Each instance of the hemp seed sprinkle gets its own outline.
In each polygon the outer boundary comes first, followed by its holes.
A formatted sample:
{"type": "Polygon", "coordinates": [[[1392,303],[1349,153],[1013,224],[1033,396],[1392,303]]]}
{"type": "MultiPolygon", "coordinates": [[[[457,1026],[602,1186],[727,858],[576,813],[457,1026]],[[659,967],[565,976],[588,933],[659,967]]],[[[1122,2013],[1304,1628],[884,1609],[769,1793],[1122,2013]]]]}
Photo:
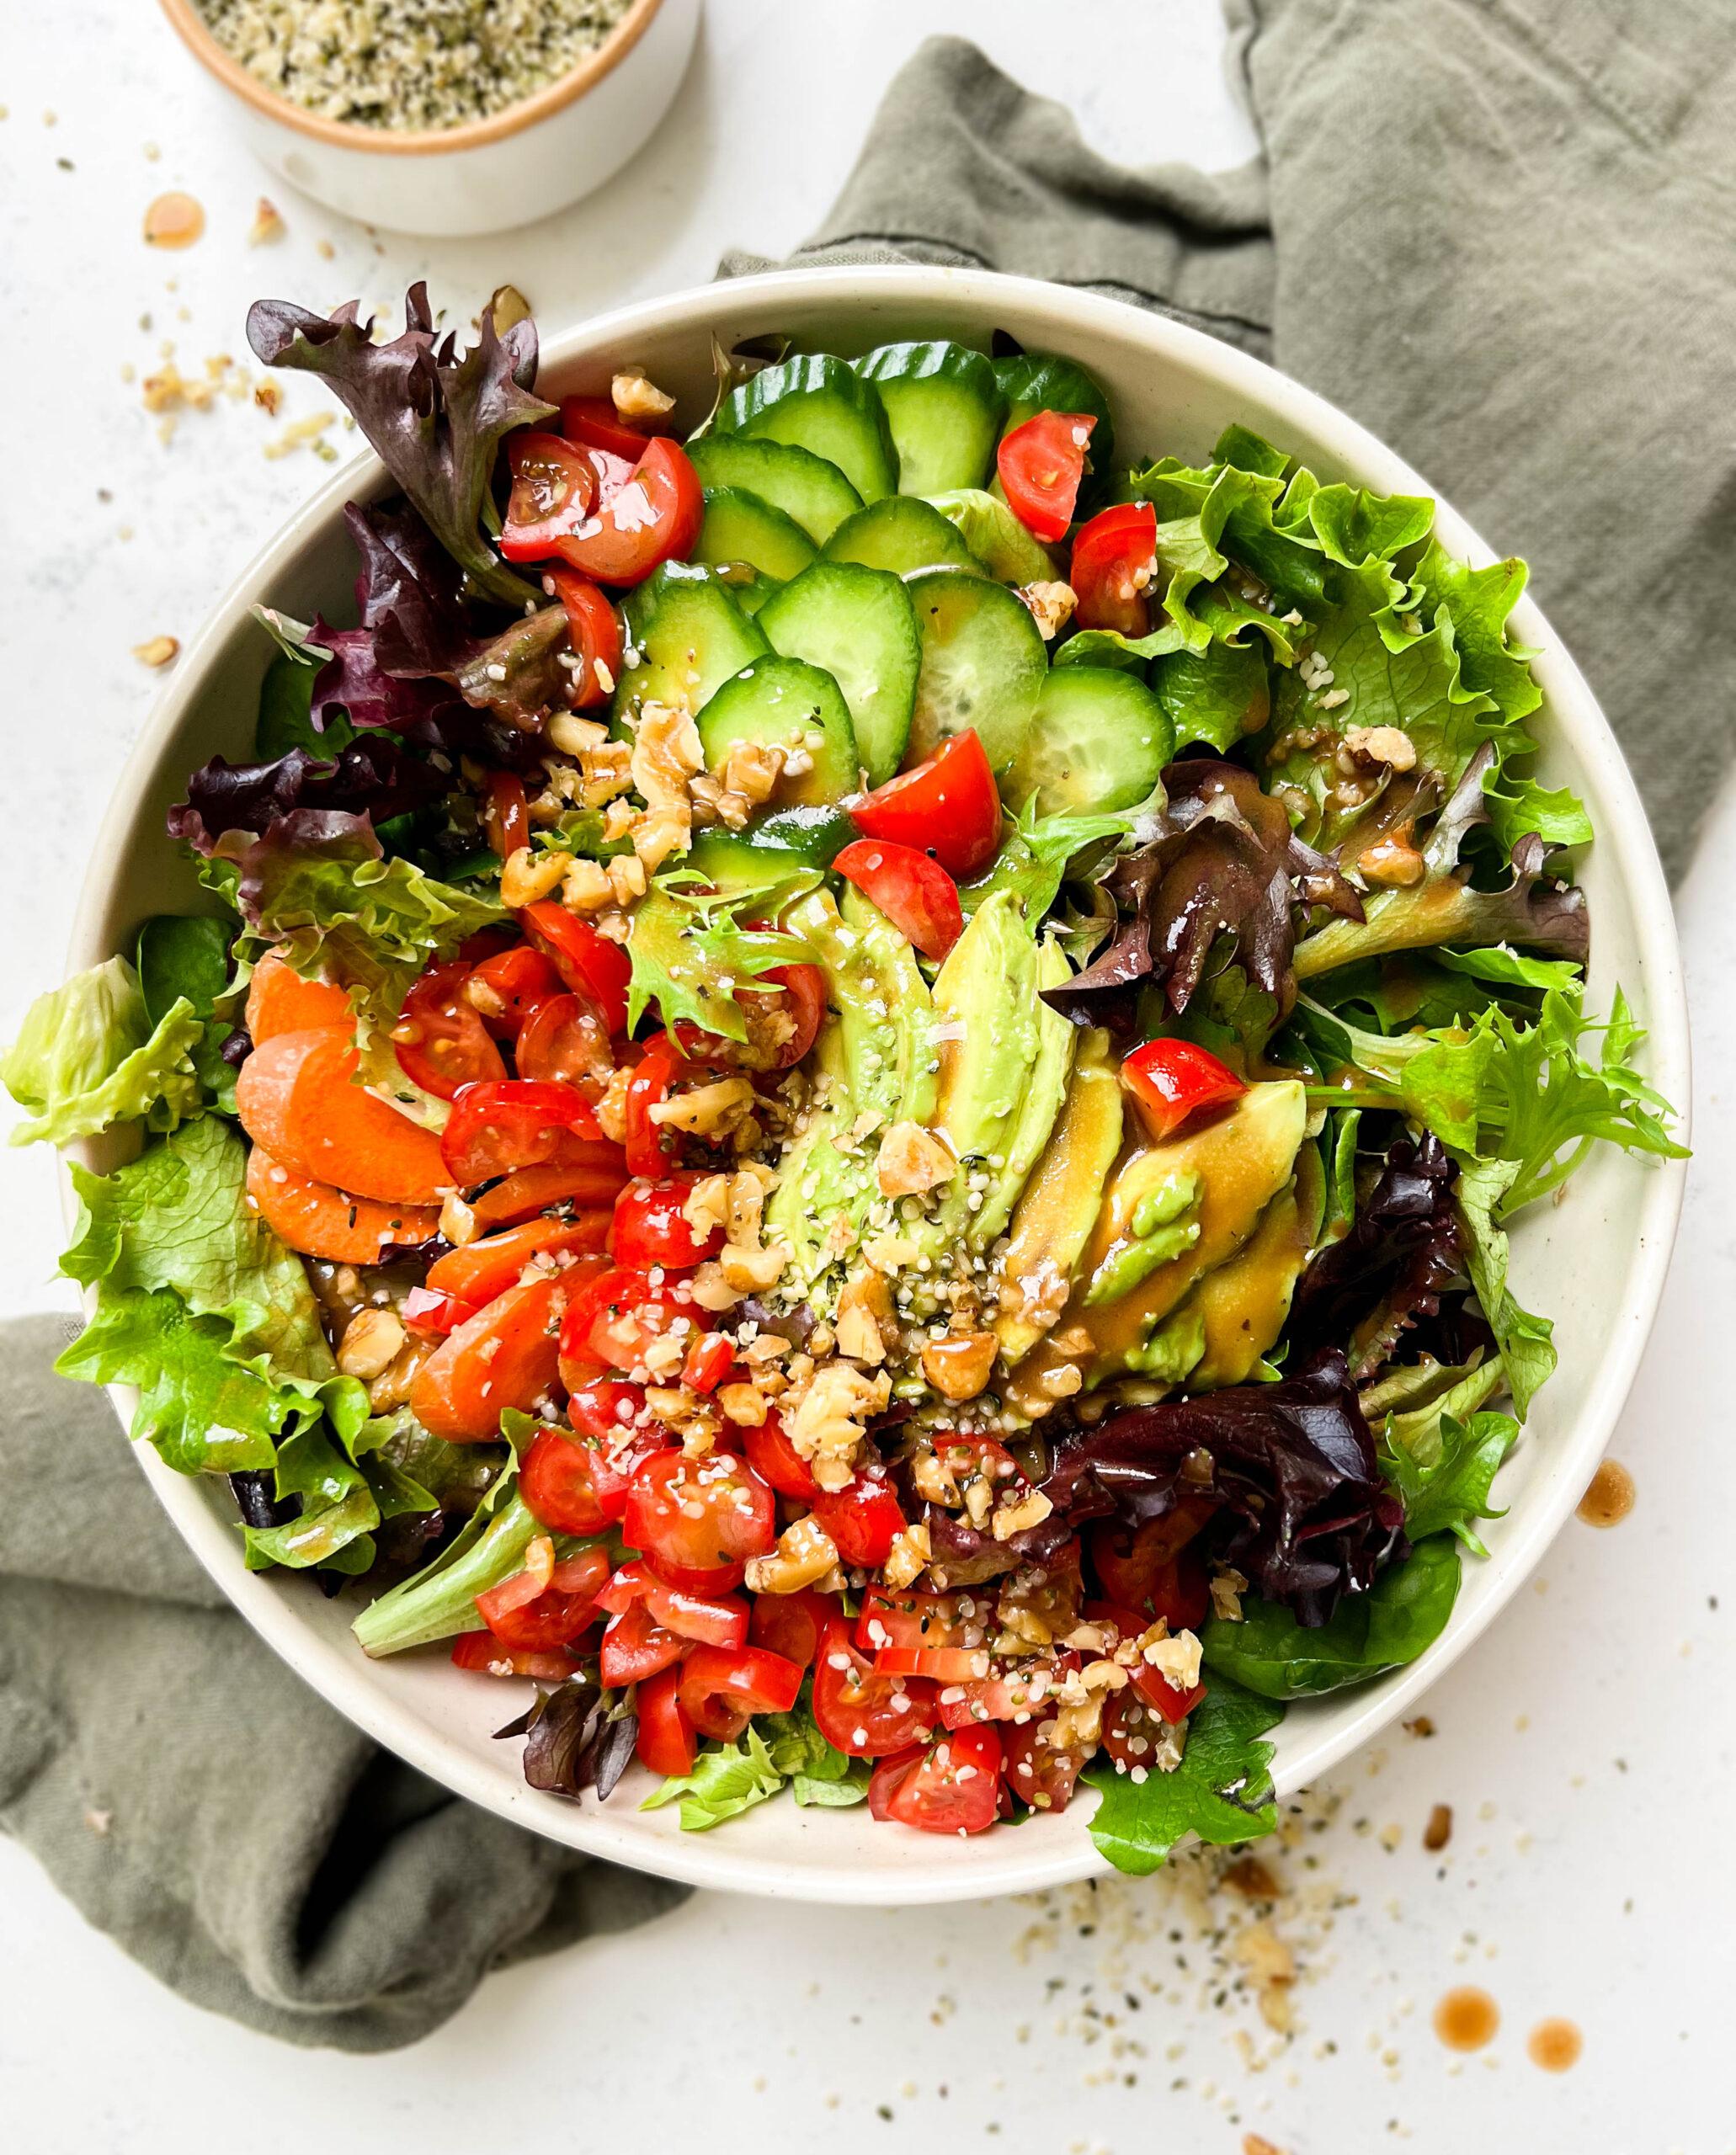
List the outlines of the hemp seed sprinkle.
{"type": "Polygon", "coordinates": [[[271,90],[322,118],[394,131],[436,130],[479,120],[522,102],[568,72],[607,40],[627,12],[631,0],[198,0],[200,12],[218,42],[271,90]]]}

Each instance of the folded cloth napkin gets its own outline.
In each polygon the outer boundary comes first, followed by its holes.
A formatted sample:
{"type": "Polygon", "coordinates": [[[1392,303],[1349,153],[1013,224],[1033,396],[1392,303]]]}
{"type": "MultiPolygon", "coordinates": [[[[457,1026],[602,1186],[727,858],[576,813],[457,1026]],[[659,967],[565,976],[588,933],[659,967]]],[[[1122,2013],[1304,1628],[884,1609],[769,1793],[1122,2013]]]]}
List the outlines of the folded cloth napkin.
{"type": "MultiPolygon", "coordinates": [[[[1728,12],[1707,0],[1228,0],[1263,162],[1221,178],[1170,167],[1125,172],[1091,153],[1062,110],[1020,90],[967,44],[935,40],[898,77],[842,200],[799,262],[910,259],[988,265],[1107,292],[1160,308],[1278,363],[1366,421],[1435,480],[1493,539],[1530,556],[1539,590],[1623,736],[1671,870],[1679,870],[1733,737],[1723,655],[1712,633],[1736,572],[1736,436],[1728,426],[1736,286],[1727,273],[1736,175],[1736,74],[1721,66],[1728,12]]],[[[88,1917],[189,1998],[290,2041],[369,2050],[414,2041],[455,2009],[492,1965],[646,1918],[679,1890],[587,1862],[441,1793],[325,1708],[228,1610],[160,1513],[99,1394],[49,1374],[64,1321],[32,1318],[0,1328],[0,1823],[29,1847],[88,1917]]]]}
{"type": "Polygon", "coordinates": [[[455,2011],[491,1966],[641,1921],[672,1904],[685,1890],[578,1855],[452,1796],[377,1747],[304,1685],[243,1623],[188,1551],[133,1461],[103,1392],[54,1375],[51,1365],[75,1328],[69,1318],[36,1316],[0,1325],[0,1826],[29,1847],[86,1917],[189,2000],[292,2042],[370,2051],[415,2041],[455,2011]]]}
{"type": "MultiPolygon", "coordinates": [[[[1718,631],[1736,576],[1736,72],[1724,64],[1733,19],[1723,0],[1227,0],[1236,63],[1265,151],[1260,162],[1220,177],[1172,166],[1125,170],[1091,152],[1062,108],[1023,91],[966,42],[932,40],[898,76],[844,194],[797,263],[918,259],[1026,274],[1148,304],[1257,354],[1330,397],[1409,458],[1495,544],[1530,561],[1535,592],[1603,701],[1642,790],[1667,870],[1678,877],[1736,739],[1729,666],[1718,631]]],[[[1153,132],[1162,134],[1162,79],[1151,83],[1153,132]]],[[[769,265],[738,254],[727,272],[769,265]]]]}

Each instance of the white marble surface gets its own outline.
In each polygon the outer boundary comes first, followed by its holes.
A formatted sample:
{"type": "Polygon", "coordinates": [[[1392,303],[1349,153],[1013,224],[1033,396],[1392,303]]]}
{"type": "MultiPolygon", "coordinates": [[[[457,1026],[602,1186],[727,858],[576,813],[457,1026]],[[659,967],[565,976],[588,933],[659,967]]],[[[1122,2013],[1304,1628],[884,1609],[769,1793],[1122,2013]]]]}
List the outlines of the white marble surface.
{"type": "MultiPolygon", "coordinates": [[[[1476,2143],[1611,2155],[1729,2155],[1736,2134],[1726,2025],[1736,1891],[1724,1851],[1732,1746],[1722,1710],[1736,1682],[1727,1530],[1736,1492],[1722,1355],[1736,1258],[1723,1199],[1736,1185],[1736,1141],[1719,1112],[1736,934],[1728,914],[1736,801],[1725,801],[1680,906],[1701,1045],[1700,1147],[1670,1296],[1616,1448],[1639,1487],[1632,1519],[1607,1536],[1571,1524],[1536,1585],[1430,1695],[1434,1740],[1398,1736],[1321,1792],[1333,1822],[1287,1856],[1276,1929],[1301,1949],[1296,2037],[1281,2046],[1223,1976],[1190,1894],[1162,1878],[1037,1903],[890,1913],[817,1911],[698,1896],[658,1927],[495,1977],[450,2027],[413,2051],[381,2059],[295,2055],[180,2004],[82,1924],[17,1849],[0,1840],[0,2145],[38,2155],[157,2155],[241,2139],[265,2150],[490,2146],[555,2130],[591,2144],[788,2151],[981,2145],[1016,2151],[1238,2151],[1252,2131],[1291,2155],[1344,2155],[1399,2140],[1433,2155],[1476,2143]],[[1472,1981],[1498,2000],[1502,2031],[1480,2057],[1456,2060],[1430,2032],[1435,1998],[1472,1981]],[[1580,2025],[1584,2057],[1560,2077],[1526,2062],[1527,2030],[1550,2014],[1580,2025]],[[1423,1854],[1420,1828],[1440,1801],[1456,1822],[1444,1858],[1423,1854]]],[[[1036,0],[712,0],[700,56],[662,136],[607,192],[557,219],[494,242],[423,244],[365,232],[282,196],[287,234],[270,248],[247,244],[259,181],[153,9],[139,0],[63,0],[53,9],[0,8],[0,258],[7,483],[0,493],[0,608],[12,810],[0,869],[0,1038],[59,967],[89,833],[152,692],[130,646],[161,631],[182,636],[324,468],[307,450],[268,462],[264,444],[322,399],[296,381],[278,422],[241,402],[187,415],[165,445],[121,370],[151,370],[167,338],[185,373],[241,343],[243,306],[257,293],[386,301],[421,274],[460,318],[503,279],[519,283],[547,323],[705,277],[727,243],[779,252],[812,226],[844,173],[881,86],[927,28],[975,34],[1012,72],[1063,97],[1109,155],[1233,162],[1250,141],[1219,79],[1220,31],[1212,0],[1092,0],[1065,19],[1036,0]],[[139,238],[145,204],[171,185],[205,203],[210,229],[185,255],[153,255],[139,238]]],[[[4,1155],[0,1309],[70,1306],[52,1269],[60,1228],[50,1162],[4,1155]]]]}

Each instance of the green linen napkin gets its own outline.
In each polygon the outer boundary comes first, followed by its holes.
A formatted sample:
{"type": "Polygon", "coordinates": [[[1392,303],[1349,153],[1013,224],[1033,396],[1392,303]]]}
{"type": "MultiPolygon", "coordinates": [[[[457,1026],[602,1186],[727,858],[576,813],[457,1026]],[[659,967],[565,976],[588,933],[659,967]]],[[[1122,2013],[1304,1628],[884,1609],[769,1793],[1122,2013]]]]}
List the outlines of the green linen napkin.
{"type": "MultiPolygon", "coordinates": [[[[1579,661],[1625,747],[1669,875],[1679,877],[1736,739],[1728,661],[1719,630],[1736,577],[1736,434],[1728,421],[1736,386],[1736,75],[1724,64],[1733,18],[1719,0],[1227,0],[1236,64],[1265,151],[1260,162],[1220,177],[1174,167],[1121,169],[1090,152],[1061,107],[1023,91],[966,42],[932,40],[898,76],[844,194],[797,263],[919,259],[1030,274],[1150,305],[1260,355],[1331,398],[1410,460],[1496,545],[1530,561],[1535,594],[1579,661]]],[[[1161,148],[1166,91],[1157,61],[1148,101],[1153,148],[1161,148]]],[[[726,271],[768,265],[735,255],[726,271]]]]}
{"type": "MultiPolygon", "coordinates": [[[[1671,870],[1679,870],[1733,737],[1716,627],[1736,566],[1736,437],[1727,424],[1736,285],[1728,275],[1736,162],[1736,75],[1706,62],[1724,49],[1725,11],[1705,0],[1229,0],[1264,162],[1220,178],[1169,167],[1126,172],[1092,154],[1060,109],[1022,91],[964,43],[931,42],[898,77],[843,199],[799,261],[913,259],[988,265],[1107,292],[1171,312],[1288,369],[1367,423],[1436,481],[1491,538],[1532,560],[1538,592],[1623,735],[1671,870]]],[[[29,1846],[87,1917],[187,1998],[290,2041],[368,2050],[414,2041],[455,2009],[492,1965],[646,1918],[679,1890],[587,1862],[448,1796],[373,1746],[308,1692],[223,1604],[159,1510],[99,1394],[48,1373],[65,1322],[35,1318],[0,1328],[0,1824],[29,1846]]],[[[1153,142],[1161,144],[1165,88],[1151,83],[1153,142]]]]}
{"type": "Polygon", "coordinates": [[[71,1319],[36,1316],[0,1326],[0,1825],[29,1847],[87,1918],[190,2001],[291,2042],[370,2051],[413,2042],[454,2013],[492,1966],[640,1921],[678,1901],[685,1889],[591,1860],[473,1807],[390,1756],[321,1700],[245,1626],[187,1550],[132,1458],[103,1392],[54,1375],[51,1365],[75,1328],[71,1319]]]}

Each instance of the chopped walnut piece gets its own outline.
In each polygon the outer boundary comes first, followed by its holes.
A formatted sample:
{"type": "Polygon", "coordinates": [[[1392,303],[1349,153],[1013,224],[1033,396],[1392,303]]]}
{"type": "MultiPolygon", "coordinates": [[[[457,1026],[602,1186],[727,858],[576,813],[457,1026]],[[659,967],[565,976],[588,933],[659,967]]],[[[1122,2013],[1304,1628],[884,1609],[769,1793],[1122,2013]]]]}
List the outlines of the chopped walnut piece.
{"type": "Polygon", "coordinates": [[[1240,1597],[1249,1586],[1248,1578],[1232,1567],[1226,1567],[1212,1575],[1210,1583],[1210,1593],[1214,1614],[1222,1621],[1241,1621],[1243,1613],[1240,1597]]]}
{"type": "Polygon", "coordinates": [[[769,1404],[763,1392],[752,1382],[736,1382],[722,1385],[715,1396],[722,1412],[733,1423],[746,1428],[762,1427],[768,1418],[769,1404]]]}
{"type": "Polygon", "coordinates": [[[949,1150],[939,1138],[913,1120],[892,1124],[881,1139],[876,1176],[881,1195],[890,1198],[923,1194],[951,1179],[956,1164],[949,1150]]]}
{"type": "Polygon", "coordinates": [[[1185,1693],[1193,1689],[1200,1682],[1201,1642],[1192,1631],[1185,1630],[1170,1636],[1162,1619],[1137,1642],[1140,1660],[1154,1669],[1176,1690],[1185,1693]]]}
{"type": "Polygon", "coordinates": [[[807,1514],[785,1530],[771,1555],[748,1562],[744,1582],[750,1593],[779,1595],[793,1594],[817,1583],[838,1564],[838,1550],[812,1514],[807,1514]]]}
{"type": "Polygon", "coordinates": [[[1077,596],[1072,587],[1064,582],[1039,581],[1018,588],[1017,594],[1031,615],[1044,641],[1052,641],[1072,617],[1077,604],[1077,596]]]}
{"type": "Polygon", "coordinates": [[[405,1328],[398,1317],[388,1309],[368,1307],[356,1312],[342,1335],[336,1357],[338,1368],[344,1375],[370,1381],[382,1375],[405,1344],[405,1328]]]}
{"type": "Polygon", "coordinates": [[[248,236],[248,242],[250,246],[273,243],[282,237],[286,228],[284,219],[273,204],[265,197],[258,198],[254,218],[248,236]]]}
{"type": "Polygon", "coordinates": [[[684,708],[649,702],[642,706],[630,762],[631,782],[648,806],[632,833],[635,851],[648,873],[653,873],[671,854],[685,850],[690,840],[693,816],[688,782],[705,767],[703,752],[692,716],[684,708]]]}
{"type": "Polygon", "coordinates": [[[886,1280],[873,1272],[850,1279],[839,1296],[835,1332],[838,1351],[853,1360],[878,1364],[886,1359],[888,1333],[893,1322],[892,1296],[886,1280]]]}
{"type": "Polygon", "coordinates": [[[535,854],[530,847],[519,847],[509,855],[503,869],[500,888],[502,904],[517,910],[546,898],[578,865],[569,853],[556,849],[535,854]]]}
{"type": "Polygon", "coordinates": [[[172,663],[178,656],[180,649],[178,641],[172,636],[160,635],[133,647],[133,656],[149,668],[160,669],[172,663]]]}
{"type": "Polygon", "coordinates": [[[652,383],[642,371],[635,369],[615,372],[611,380],[611,396],[618,418],[626,425],[643,425],[663,418],[674,407],[675,399],[652,383]]]}
{"type": "Polygon", "coordinates": [[[891,1395],[891,1379],[883,1371],[871,1376],[849,1362],[835,1360],[818,1365],[785,1421],[785,1431],[798,1455],[810,1463],[816,1482],[823,1490],[833,1491],[847,1487],[854,1476],[855,1462],[865,1439],[867,1420],[885,1409],[891,1395]]]}
{"type": "Polygon", "coordinates": [[[919,1522],[907,1527],[896,1537],[882,1567],[885,1583],[897,1590],[912,1586],[933,1556],[928,1525],[919,1522]]]}
{"type": "Polygon", "coordinates": [[[727,1136],[743,1113],[751,1114],[757,1097],[748,1078],[736,1075],[675,1093],[650,1108],[651,1119],[662,1125],[700,1137],[719,1139],[727,1136]]]}
{"type": "Polygon", "coordinates": [[[477,1229],[473,1209],[455,1193],[444,1199],[439,1216],[439,1226],[441,1237],[455,1248],[466,1247],[477,1238],[477,1229]]]}
{"type": "Polygon", "coordinates": [[[615,1070],[601,1097],[594,1104],[598,1120],[605,1136],[614,1143],[624,1143],[626,1133],[626,1107],[628,1090],[634,1074],[632,1067],[628,1065],[615,1070]]]}
{"type": "Polygon", "coordinates": [[[732,1285],[725,1276],[721,1264],[715,1260],[708,1260],[699,1266],[689,1281],[689,1290],[693,1300],[700,1307],[714,1313],[729,1310],[740,1302],[745,1291],[732,1285]]]}
{"type": "Polygon", "coordinates": [[[562,902],[568,910],[579,914],[594,913],[615,903],[615,893],[605,865],[590,859],[561,855],[568,864],[560,881],[562,902]]]}
{"type": "Polygon", "coordinates": [[[1411,887],[1422,881],[1426,872],[1426,862],[1422,853],[1410,842],[1403,832],[1391,832],[1377,839],[1358,854],[1355,865],[1366,881],[1386,887],[1411,887]]]}
{"type": "Polygon", "coordinates": [[[1353,725],[1345,731],[1336,759],[1339,769],[1350,776],[1372,767],[1383,766],[1402,774],[1415,769],[1417,759],[1415,748],[1409,736],[1399,728],[1386,726],[1370,727],[1353,725]]]}
{"type": "Polygon", "coordinates": [[[924,1375],[934,1389],[955,1403],[977,1397],[986,1386],[998,1349],[998,1337],[991,1332],[961,1333],[924,1344],[919,1357],[924,1375]]]}
{"type": "Polygon", "coordinates": [[[704,1240],[727,1224],[730,1178],[720,1173],[700,1177],[692,1184],[683,1207],[683,1216],[698,1240],[704,1240]]]}
{"type": "Polygon", "coordinates": [[[713,774],[725,793],[741,797],[751,809],[763,805],[774,793],[786,763],[786,751],[781,744],[742,741],[732,746],[722,766],[713,774]]]}
{"type": "Polygon", "coordinates": [[[997,1541],[1005,1541],[1037,1525],[1051,1515],[1053,1509],[1052,1501],[1040,1490],[1030,1489],[1022,1498],[1010,1497],[996,1508],[990,1520],[993,1536],[997,1541]]]}

